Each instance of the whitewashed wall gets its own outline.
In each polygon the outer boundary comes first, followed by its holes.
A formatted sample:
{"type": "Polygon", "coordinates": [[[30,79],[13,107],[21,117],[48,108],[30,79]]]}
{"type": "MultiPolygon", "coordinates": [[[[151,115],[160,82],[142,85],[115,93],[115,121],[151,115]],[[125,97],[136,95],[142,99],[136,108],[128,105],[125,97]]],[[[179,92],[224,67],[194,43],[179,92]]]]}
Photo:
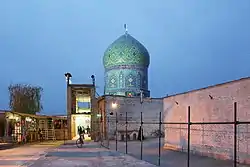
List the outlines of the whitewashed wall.
{"type": "MultiPolygon", "coordinates": [[[[116,114],[117,112],[118,119],[118,123],[117,127],[118,131],[123,130],[125,131],[125,127],[126,113],[127,111],[128,125],[128,130],[139,130],[141,118],[141,111],[142,113],[142,118],[144,123],[145,121],[145,124],[143,124],[143,133],[144,137],[152,137],[152,132],[158,130],[159,128],[159,113],[163,111],[163,99],[157,98],[147,98],[143,99],[143,103],[141,105],[140,100],[140,98],[132,98],[112,96],[107,96],[105,97],[106,109],[106,115],[109,119],[108,128],[109,126],[109,132],[110,136],[114,135],[115,133],[116,124],[115,122],[116,114]],[[118,108],[114,109],[112,107],[112,103],[116,103],[118,108]],[[111,112],[113,112],[113,115],[110,115],[111,112]],[[152,123],[150,124],[147,123],[152,123]]],[[[162,113],[162,121],[164,117],[162,113]]],[[[163,130],[164,126],[162,126],[162,131],[165,131],[163,130]]]]}

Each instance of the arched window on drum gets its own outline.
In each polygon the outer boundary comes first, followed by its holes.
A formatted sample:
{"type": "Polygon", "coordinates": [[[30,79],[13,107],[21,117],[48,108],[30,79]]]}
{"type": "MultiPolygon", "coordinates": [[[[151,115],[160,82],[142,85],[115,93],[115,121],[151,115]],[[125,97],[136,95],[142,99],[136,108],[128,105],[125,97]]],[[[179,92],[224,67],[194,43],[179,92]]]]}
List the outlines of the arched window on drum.
{"type": "Polygon", "coordinates": [[[127,76],[126,77],[126,87],[135,87],[136,85],[136,77],[131,73],[127,76]]]}
{"type": "Polygon", "coordinates": [[[111,77],[110,75],[109,82],[109,87],[112,88],[117,88],[118,83],[117,82],[117,78],[115,74],[114,73],[111,77]]]}

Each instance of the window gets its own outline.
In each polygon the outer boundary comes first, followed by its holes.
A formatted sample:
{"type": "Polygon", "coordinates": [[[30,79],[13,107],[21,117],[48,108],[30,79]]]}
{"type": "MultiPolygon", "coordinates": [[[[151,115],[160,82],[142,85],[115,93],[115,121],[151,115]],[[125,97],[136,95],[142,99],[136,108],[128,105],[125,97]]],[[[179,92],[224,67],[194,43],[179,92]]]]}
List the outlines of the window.
{"type": "Polygon", "coordinates": [[[90,96],[86,96],[80,95],[81,96],[77,96],[76,102],[77,100],[77,106],[76,113],[89,113],[91,110],[91,101],[90,96]]]}
{"type": "Polygon", "coordinates": [[[86,109],[90,109],[90,102],[78,102],[78,108],[86,109]]]}

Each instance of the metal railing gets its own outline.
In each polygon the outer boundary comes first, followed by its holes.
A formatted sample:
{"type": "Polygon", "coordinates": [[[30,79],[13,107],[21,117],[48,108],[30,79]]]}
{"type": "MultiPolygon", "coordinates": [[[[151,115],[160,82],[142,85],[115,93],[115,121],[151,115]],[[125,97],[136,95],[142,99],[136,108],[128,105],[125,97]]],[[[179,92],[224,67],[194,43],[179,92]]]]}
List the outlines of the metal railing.
{"type": "Polygon", "coordinates": [[[115,117],[115,128],[113,127],[111,128],[115,129],[114,139],[113,140],[111,139],[109,131],[111,130],[110,123],[111,122],[109,116],[107,119],[107,123],[103,122],[102,121],[102,126],[105,126],[106,131],[101,130],[101,145],[109,149],[114,149],[119,152],[118,145],[121,141],[118,141],[118,124],[120,123],[124,123],[125,127],[125,133],[126,137],[124,138],[125,140],[125,153],[128,154],[128,148],[129,144],[128,137],[129,134],[128,127],[130,125],[136,124],[140,126],[140,128],[138,132],[138,138],[140,141],[140,146],[132,146],[140,149],[140,156],[136,157],[141,159],[143,159],[143,146],[144,142],[143,137],[144,137],[143,132],[144,134],[143,126],[151,124],[152,125],[157,126],[158,124],[158,129],[157,129],[160,134],[158,134],[158,138],[157,165],[161,167],[162,145],[162,140],[163,134],[160,133],[164,130],[163,129],[167,130],[167,125],[186,125],[187,127],[187,151],[186,149],[187,156],[186,167],[190,167],[191,145],[191,127],[197,125],[233,125],[233,144],[232,142],[233,148],[233,166],[236,167],[239,162],[238,163],[237,156],[237,147],[238,149],[237,142],[237,126],[245,124],[246,125],[250,124],[250,121],[238,121],[237,118],[237,104],[235,101],[233,108],[233,121],[209,122],[191,122],[191,108],[192,107],[188,106],[187,111],[187,121],[185,122],[163,122],[162,120],[162,116],[163,118],[161,111],[159,114],[159,120],[156,122],[144,121],[143,118],[143,112],[140,112],[140,121],[136,120],[130,121],[128,121],[128,116],[126,111],[126,117],[125,121],[118,121],[118,117],[116,112],[115,117]],[[115,143],[115,147],[116,148],[112,147],[112,141],[114,145],[115,143]],[[164,124],[165,128],[162,127],[164,124]]]}
{"type": "Polygon", "coordinates": [[[64,140],[64,143],[67,139],[68,141],[68,135],[67,137],[68,131],[68,129],[43,129],[39,134],[38,130],[36,131],[32,131],[28,130],[24,131],[21,129],[23,127],[20,127],[9,131],[9,133],[2,137],[2,139],[4,142],[16,144],[23,144],[35,142],[39,142],[53,140],[64,140]]]}

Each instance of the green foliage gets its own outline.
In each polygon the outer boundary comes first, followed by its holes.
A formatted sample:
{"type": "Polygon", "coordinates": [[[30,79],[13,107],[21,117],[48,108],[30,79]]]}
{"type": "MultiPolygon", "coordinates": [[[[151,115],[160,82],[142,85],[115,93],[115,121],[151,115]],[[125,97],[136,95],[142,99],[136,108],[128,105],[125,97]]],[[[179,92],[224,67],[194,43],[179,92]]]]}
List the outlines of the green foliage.
{"type": "Polygon", "coordinates": [[[41,87],[31,86],[32,85],[17,84],[13,84],[15,85],[11,85],[8,87],[10,99],[9,97],[9,106],[12,111],[17,112],[31,114],[36,114],[36,113],[41,111],[43,108],[41,101],[41,97],[43,90],[41,87]]]}

